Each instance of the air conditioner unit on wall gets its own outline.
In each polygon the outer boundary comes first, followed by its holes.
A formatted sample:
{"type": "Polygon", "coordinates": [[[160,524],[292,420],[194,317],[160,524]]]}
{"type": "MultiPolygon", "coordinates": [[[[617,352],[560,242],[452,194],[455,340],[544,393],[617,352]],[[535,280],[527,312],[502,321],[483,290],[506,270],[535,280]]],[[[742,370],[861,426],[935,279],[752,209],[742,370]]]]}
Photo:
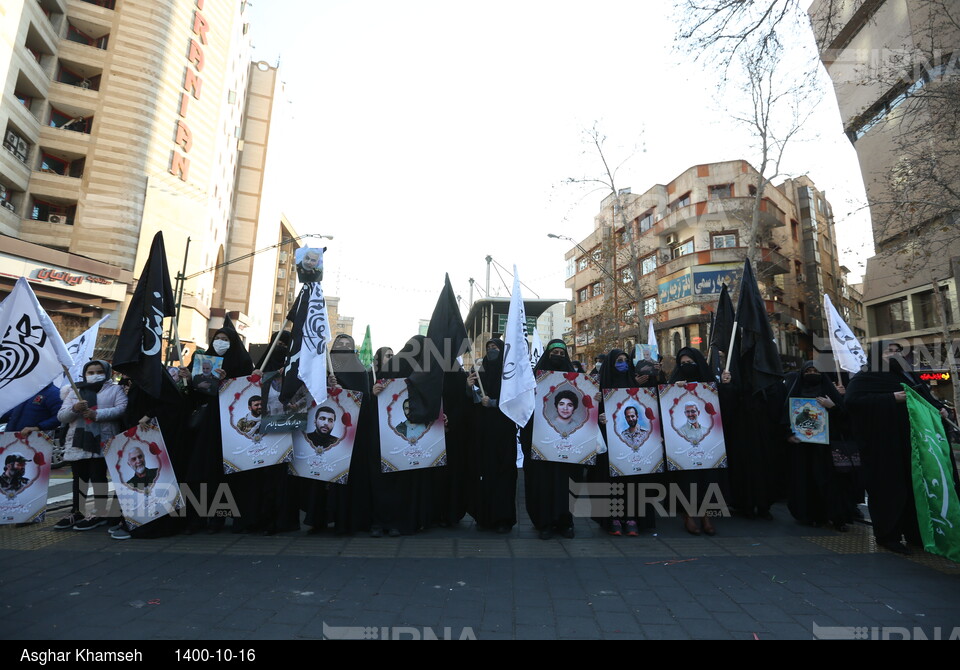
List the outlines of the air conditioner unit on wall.
{"type": "Polygon", "coordinates": [[[7,130],[5,138],[5,144],[12,148],[16,148],[19,139],[20,139],[18,135],[13,131],[7,130]]]}
{"type": "Polygon", "coordinates": [[[17,147],[17,153],[25,155],[28,149],[28,145],[27,145],[26,141],[21,138],[18,138],[17,147]]]}
{"type": "Polygon", "coordinates": [[[666,236],[666,242],[668,245],[672,245],[677,243],[677,236],[674,234],[670,234],[666,236]]]}
{"type": "Polygon", "coordinates": [[[11,211],[15,211],[15,207],[13,203],[7,200],[3,200],[2,202],[2,206],[7,209],[11,211]]]}
{"type": "Polygon", "coordinates": [[[47,221],[54,224],[67,224],[67,217],[62,214],[49,214],[47,221]]]}

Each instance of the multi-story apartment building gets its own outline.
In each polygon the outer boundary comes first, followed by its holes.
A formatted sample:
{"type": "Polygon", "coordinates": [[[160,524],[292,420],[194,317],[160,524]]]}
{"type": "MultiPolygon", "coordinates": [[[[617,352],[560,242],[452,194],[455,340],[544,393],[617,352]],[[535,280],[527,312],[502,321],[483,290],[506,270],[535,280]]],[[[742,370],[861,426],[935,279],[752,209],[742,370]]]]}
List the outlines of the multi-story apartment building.
{"type": "Polygon", "coordinates": [[[262,63],[251,65],[246,3],[188,0],[5,0],[0,15],[0,126],[4,150],[0,151],[0,234],[5,243],[0,259],[0,293],[22,274],[41,290],[41,300],[68,338],[105,313],[113,314],[101,332],[116,332],[155,233],[163,230],[171,272],[185,268],[186,282],[178,331],[183,343],[205,343],[224,312],[237,312],[249,340],[268,337],[278,286],[280,255],[286,247],[208,272],[203,271],[284,239],[279,206],[263,198],[264,173],[269,167],[268,128],[280,97],[276,69],[262,63]]]}
{"type": "Polygon", "coordinates": [[[815,0],[809,9],[823,64],[832,79],[844,127],[858,157],[870,207],[875,253],[868,261],[862,290],[870,339],[899,339],[916,349],[918,364],[943,365],[943,316],[951,341],[960,337],[960,311],[957,300],[960,271],[960,129],[957,113],[960,102],[960,6],[949,0],[872,0],[865,2],[815,0]]]}
{"type": "MultiPolygon", "coordinates": [[[[723,284],[727,284],[736,300],[746,250],[744,232],[751,221],[758,172],[744,160],[693,166],[665,185],[654,186],[640,195],[626,189],[603,200],[591,234],[567,253],[567,286],[574,293],[566,311],[573,321],[572,342],[577,357],[587,361],[609,348],[647,341],[647,321],[652,318],[661,353],[669,358],[685,345],[707,350],[711,315],[723,284]]],[[[825,328],[822,311],[822,295],[827,292],[838,305],[846,288],[846,278],[837,256],[831,207],[810,179],[803,177],[765,188],[760,210],[759,247],[755,271],[765,298],[780,351],[786,362],[795,364],[812,354],[825,328]]]]}

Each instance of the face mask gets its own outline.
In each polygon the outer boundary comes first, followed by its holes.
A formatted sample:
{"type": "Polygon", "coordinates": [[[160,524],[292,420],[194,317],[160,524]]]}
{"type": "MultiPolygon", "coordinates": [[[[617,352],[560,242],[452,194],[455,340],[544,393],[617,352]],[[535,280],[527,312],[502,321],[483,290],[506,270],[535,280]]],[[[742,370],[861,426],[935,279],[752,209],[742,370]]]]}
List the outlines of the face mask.
{"type": "Polygon", "coordinates": [[[822,375],[810,373],[811,374],[804,374],[803,377],[804,383],[807,385],[819,385],[821,381],[822,375]]]}
{"type": "Polygon", "coordinates": [[[681,380],[689,382],[696,381],[699,373],[697,365],[691,362],[685,362],[680,365],[679,370],[679,376],[681,380]]]}
{"type": "Polygon", "coordinates": [[[499,359],[500,353],[499,349],[494,348],[487,351],[486,356],[487,360],[491,361],[495,361],[499,359]]]}
{"type": "Polygon", "coordinates": [[[88,383],[98,383],[103,381],[107,378],[105,374],[88,374],[85,378],[88,383]]]}
{"type": "Polygon", "coordinates": [[[212,346],[215,352],[219,355],[223,355],[230,347],[230,342],[221,340],[213,340],[212,346]]]}
{"type": "Polygon", "coordinates": [[[616,361],[615,366],[616,370],[620,372],[627,372],[628,368],[628,363],[625,361],[616,361]]]}

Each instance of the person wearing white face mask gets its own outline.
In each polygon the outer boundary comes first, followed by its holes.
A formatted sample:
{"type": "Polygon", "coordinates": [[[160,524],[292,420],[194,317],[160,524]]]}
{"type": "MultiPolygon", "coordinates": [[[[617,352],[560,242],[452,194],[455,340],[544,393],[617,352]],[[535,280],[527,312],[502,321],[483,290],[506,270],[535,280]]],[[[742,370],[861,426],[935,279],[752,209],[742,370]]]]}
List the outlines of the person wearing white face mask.
{"type": "Polygon", "coordinates": [[[83,381],[77,384],[81,397],[71,388],[66,392],[58,417],[61,422],[69,425],[65,445],[64,460],[71,463],[73,476],[73,505],[71,514],[56,523],[54,529],[89,530],[108,523],[108,502],[107,469],[102,449],[121,429],[120,422],[127,405],[127,395],[111,378],[111,366],[106,361],[96,360],[86,363],[83,369],[83,381]],[[84,516],[89,483],[94,485],[94,510],[92,514],[84,516]]]}

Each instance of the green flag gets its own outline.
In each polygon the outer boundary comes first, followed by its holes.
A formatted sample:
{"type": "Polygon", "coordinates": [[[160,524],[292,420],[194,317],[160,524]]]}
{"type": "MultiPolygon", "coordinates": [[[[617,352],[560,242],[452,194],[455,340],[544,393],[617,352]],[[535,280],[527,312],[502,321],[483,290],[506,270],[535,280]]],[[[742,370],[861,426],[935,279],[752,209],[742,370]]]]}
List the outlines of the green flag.
{"type": "Polygon", "coordinates": [[[366,328],[364,339],[358,353],[359,358],[361,362],[365,367],[369,367],[373,360],[373,354],[370,330],[369,324],[366,328]]]}
{"type": "Polygon", "coordinates": [[[907,406],[911,428],[913,488],[921,536],[926,551],[960,562],[960,505],[953,482],[953,473],[949,442],[945,436],[939,412],[921,396],[904,383],[903,387],[907,395],[907,406]]]}

